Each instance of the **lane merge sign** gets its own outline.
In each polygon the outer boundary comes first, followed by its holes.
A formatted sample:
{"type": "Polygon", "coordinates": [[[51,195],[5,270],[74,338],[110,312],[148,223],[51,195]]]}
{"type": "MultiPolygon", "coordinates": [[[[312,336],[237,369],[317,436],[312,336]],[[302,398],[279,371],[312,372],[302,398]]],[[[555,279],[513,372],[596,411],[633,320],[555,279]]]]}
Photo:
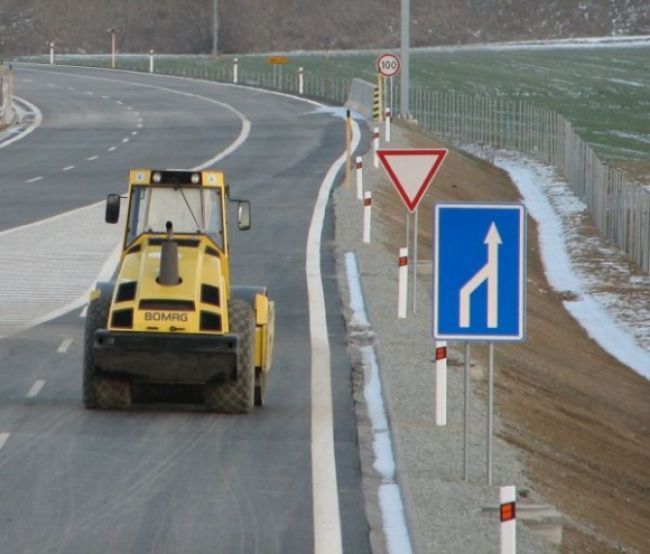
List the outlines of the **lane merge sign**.
{"type": "Polygon", "coordinates": [[[378,149],[377,154],[381,163],[397,192],[403,201],[410,213],[414,212],[449,151],[445,149],[378,149]]]}
{"type": "Polygon", "coordinates": [[[376,67],[378,72],[385,77],[393,77],[399,74],[401,68],[400,59],[397,55],[390,53],[383,53],[377,58],[376,63],[376,67]]]}
{"type": "Polygon", "coordinates": [[[433,335],[436,340],[496,342],[517,342],[525,340],[526,213],[525,206],[518,204],[438,203],[434,208],[433,299],[433,335]]]}

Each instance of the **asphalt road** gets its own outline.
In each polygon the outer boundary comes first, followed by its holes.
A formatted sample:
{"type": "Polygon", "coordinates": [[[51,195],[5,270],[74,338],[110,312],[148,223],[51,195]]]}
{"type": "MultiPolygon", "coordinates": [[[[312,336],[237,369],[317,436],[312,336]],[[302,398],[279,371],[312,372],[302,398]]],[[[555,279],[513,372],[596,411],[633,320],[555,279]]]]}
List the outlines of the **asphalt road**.
{"type": "MultiPolygon", "coordinates": [[[[342,122],[302,101],[253,90],[180,79],[78,68],[17,66],[16,93],[38,106],[44,115],[41,127],[24,139],[0,150],[0,232],[100,201],[109,192],[124,192],[130,167],[188,168],[199,165],[230,146],[242,133],[242,117],[217,101],[229,105],[250,121],[250,133],[242,145],[218,164],[229,176],[233,195],[253,202],[253,230],[232,236],[233,277],[236,284],[268,284],[277,306],[277,338],[266,406],[247,416],[223,416],[198,412],[186,407],[142,407],[126,412],[85,411],[81,402],[83,320],[77,311],[0,340],[0,553],[54,552],[71,553],[116,552],[308,553],[314,550],[310,448],[310,340],[305,268],[306,235],[318,190],[326,172],[342,151],[342,122]]],[[[336,468],[344,552],[369,552],[368,527],[364,510],[349,371],[335,280],[331,216],[328,212],[323,240],[322,266],[332,360],[332,379],[336,468]]],[[[107,231],[100,219],[88,245],[107,231]]],[[[46,260],[32,270],[48,273],[46,260]]]]}

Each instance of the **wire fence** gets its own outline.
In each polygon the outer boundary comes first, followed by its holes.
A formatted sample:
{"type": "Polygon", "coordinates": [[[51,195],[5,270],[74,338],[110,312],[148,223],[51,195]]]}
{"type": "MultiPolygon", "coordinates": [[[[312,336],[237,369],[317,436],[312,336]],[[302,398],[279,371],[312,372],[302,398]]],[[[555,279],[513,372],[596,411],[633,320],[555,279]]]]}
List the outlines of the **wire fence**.
{"type": "MultiPolygon", "coordinates": [[[[561,115],[546,108],[502,97],[472,96],[413,87],[410,98],[411,114],[425,132],[459,146],[474,145],[485,147],[487,152],[496,149],[514,150],[555,168],[566,177],[573,191],[588,207],[602,235],[623,250],[645,270],[650,272],[650,191],[625,176],[621,170],[610,167],[597,157],[594,150],[580,138],[571,124],[561,115]]],[[[237,70],[237,83],[246,85],[297,94],[316,99],[342,105],[347,100],[351,83],[350,79],[304,73],[301,80],[298,70],[273,66],[265,71],[237,70]]],[[[189,65],[169,60],[155,65],[155,73],[182,76],[231,83],[235,80],[235,65],[189,65]]],[[[151,69],[149,56],[120,57],[119,68],[147,72],[151,69]]],[[[385,98],[390,98],[391,114],[400,103],[399,87],[385,91],[385,98]]],[[[84,59],[83,65],[109,66],[110,57],[98,56],[84,59]]],[[[78,59],[67,63],[80,63],[78,59]]]]}
{"type": "Polygon", "coordinates": [[[556,168],[567,180],[573,191],[587,206],[603,236],[623,250],[646,271],[650,271],[650,191],[629,178],[620,170],[609,166],[599,159],[594,150],[581,139],[571,124],[561,115],[549,109],[506,98],[462,95],[417,88],[411,91],[412,114],[422,129],[446,141],[460,146],[472,144],[495,149],[514,150],[556,168]]]}

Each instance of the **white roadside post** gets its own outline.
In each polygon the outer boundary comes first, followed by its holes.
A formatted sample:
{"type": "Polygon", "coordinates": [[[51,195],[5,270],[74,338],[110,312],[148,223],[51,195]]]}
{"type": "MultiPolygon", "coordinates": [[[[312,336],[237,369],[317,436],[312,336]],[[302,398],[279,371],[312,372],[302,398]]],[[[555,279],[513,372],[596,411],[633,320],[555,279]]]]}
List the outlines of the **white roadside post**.
{"type": "Polygon", "coordinates": [[[149,53],[149,73],[154,73],[154,51],[152,48],[149,53]]]}
{"type": "Polygon", "coordinates": [[[408,248],[400,248],[399,261],[398,297],[398,318],[402,319],[406,318],[407,310],[408,279],[408,248]]]}
{"type": "Polygon", "coordinates": [[[238,58],[234,58],[233,63],[233,83],[236,84],[238,83],[238,58]]]}
{"type": "Polygon", "coordinates": [[[435,341],[436,377],[436,412],[435,414],[437,426],[445,426],[447,422],[447,345],[447,341],[435,341]]]}
{"type": "Polygon", "coordinates": [[[50,65],[54,65],[54,42],[50,42],[50,65]]]}
{"type": "Polygon", "coordinates": [[[363,243],[369,244],[371,240],[371,216],[372,194],[371,192],[367,191],[364,196],[363,224],[363,243]]]}
{"type": "Polygon", "coordinates": [[[388,106],[385,110],[385,134],[384,139],[386,143],[389,143],[391,139],[391,110],[388,106]]]}
{"type": "Polygon", "coordinates": [[[373,132],[373,164],[375,168],[379,168],[379,158],[377,152],[379,148],[379,138],[380,136],[378,127],[374,127],[373,132]]]}
{"type": "Polygon", "coordinates": [[[362,170],[363,164],[363,160],[361,156],[357,156],[355,161],[356,177],[356,184],[357,200],[363,200],[363,168],[362,170]]]}
{"type": "Polygon", "coordinates": [[[516,554],[516,490],[515,486],[505,486],[500,488],[500,554],[516,554]]]}
{"type": "Polygon", "coordinates": [[[298,89],[299,95],[304,95],[304,71],[303,67],[299,67],[298,72],[298,89]]]}

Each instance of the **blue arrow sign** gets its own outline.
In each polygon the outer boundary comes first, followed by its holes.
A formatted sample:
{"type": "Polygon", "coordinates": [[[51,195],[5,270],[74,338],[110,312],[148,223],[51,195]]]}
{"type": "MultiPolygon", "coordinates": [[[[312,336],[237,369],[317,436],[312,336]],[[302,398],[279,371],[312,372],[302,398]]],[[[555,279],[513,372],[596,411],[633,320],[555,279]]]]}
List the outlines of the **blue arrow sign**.
{"type": "Polygon", "coordinates": [[[522,341],[525,336],[525,288],[526,214],[524,206],[512,204],[453,204],[440,203],[434,209],[433,302],[433,336],[439,340],[482,341],[522,341]]]}

